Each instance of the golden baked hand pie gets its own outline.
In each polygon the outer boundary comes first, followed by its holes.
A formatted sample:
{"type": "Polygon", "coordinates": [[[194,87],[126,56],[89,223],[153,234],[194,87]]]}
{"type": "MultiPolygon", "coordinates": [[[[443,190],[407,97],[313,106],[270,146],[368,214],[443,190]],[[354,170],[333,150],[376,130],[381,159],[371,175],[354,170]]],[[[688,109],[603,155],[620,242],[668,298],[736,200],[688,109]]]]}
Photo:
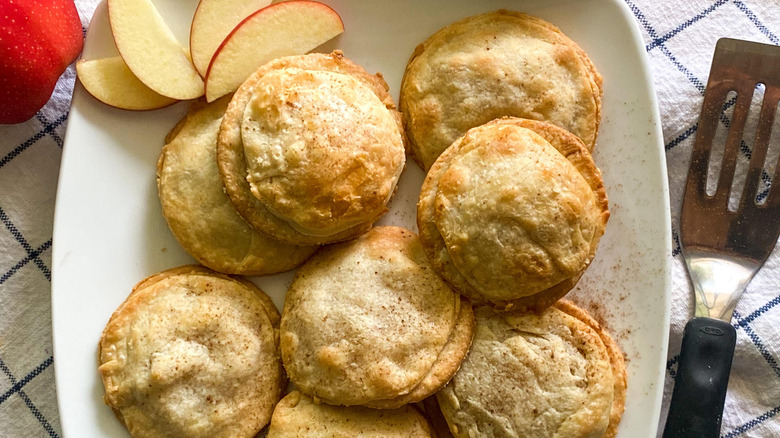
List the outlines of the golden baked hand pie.
{"type": "Polygon", "coordinates": [[[613,403],[611,408],[609,424],[602,438],[613,438],[617,435],[618,427],[625,409],[625,403],[627,388],[627,374],[624,355],[617,343],[607,331],[592,317],[584,310],[567,300],[561,300],[555,303],[554,307],[583,322],[598,333],[607,351],[610,361],[614,380],[613,403]]]}
{"type": "Polygon", "coordinates": [[[133,437],[185,436],[190,437],[252,437],[269,422],[274,405],[279,400],[285,380],[279,356],[277,333],[280,316],[269,297],[250,282],[223,275],[199,266],[185,266],[156,274],[139,283],[111,317],[103,332],[99,345],[99,369],[105,388],[105,400],[133,437]]]}
{"type": "MultiPolygon", "coordinates": [[[[601,339],[607,335],[591,326],[591,318],[585,321],[559,309],[557,305],[540,314],[514,311],[502,312],[485,305],[476,309],[476,333],[468,356],[452,380],[435,396],[453,435],[459,437],[574,438],[604,438],[613,436],[620,420],[625,392],[625,377],[621,353],[613,357],[601,339]],[[623,392],[616,391],[615,378],[623,378],[623,392]],[[618,366],[616,375],[610,363],[613,359],[618,366]],[[620,406],[613,416],[613,405],[620,406]]],[[[576,309],[575,315],[584,311],[567,302],[566,307],[576,309]]]]}
{"type": "Polygon", "coordinates": [[[411,149],[416,160],[426,171],[446,148],[469,129],[504,115],[548,121],[568,130],[581,138],[590,150],[594,146],[600,121],[601,87],[602,79],[591,61],[582,49],[553,25],[537,17],[515,12],[502,10],[470,17],[451,24],[434,34],[416,48],[406,68],[400,90],[400,106],[411,149]]]}
{"type": "Polygon", "coordinates": [[[387,85],[379,75],[372,76],[338,52],[330,54],[313,54],[281,58],[264,65],[239,88],[229,105],[219,133],[218,160],[220,172],[227,193],[237,210],[254,228],[285,242],[299,245],[328,243],[350,239],[365,232],[384,213],[406,162],[400,118],[387,91],[387,85]]]}
{"type": "Polygon", "coordinates": [[[338,405],[359,405],[389,409],[422,400],[442,387],[454,374],[467,351],[473,332],[473,316],[470,303],[451,290],[432,269],[414,232],[399,227],[377,227],[355,240],[324,247],[299,269],[287,293],[282,314],[281,337],[282,358],[289,377],[300,391],[313,397],[315,401],[338,405]]]}
{"type": "Polygon", "coordinates": [[[477,302],[490,302],[497,306],[542,309],[550,305],[573,288],[593,258],[609,216],[607,200],[600,173],[588,151],[577,137],[549,123],[508,117],[496,120],[470,130],[442,154],[427,174],[418,202],[417,219],[421,242],[435,269],[457,290],[477,302]]]}
{"type": "Polygon", "coordinates": [[[171,131],[162,150],[157,167],[158,192],[164,216],[172,232],[181,246],[201,263],[217,271],[229,274],[262,275],[285,271],[293,268],[304,261],[316,250],[316,246],[303,247],[281,242],[253,229],[239,216],[223,189],[216,162],[216,149],[219,127],[230,99],[226,97],[208,104],[201,101],[194,102],[185,118],[171,131]]]}
{"type": "Polygon", "coordinates": [[[380,410],[357,406],[348,407],[314,403],[311,398],[297,391],[293,391],[282,399],[276,407],[273,414],[268,432],[268,438],[425,438],[432,437],[430,426],[420,412],[411,405],[405,405],[397,409],[387,410],[380,410]]]}

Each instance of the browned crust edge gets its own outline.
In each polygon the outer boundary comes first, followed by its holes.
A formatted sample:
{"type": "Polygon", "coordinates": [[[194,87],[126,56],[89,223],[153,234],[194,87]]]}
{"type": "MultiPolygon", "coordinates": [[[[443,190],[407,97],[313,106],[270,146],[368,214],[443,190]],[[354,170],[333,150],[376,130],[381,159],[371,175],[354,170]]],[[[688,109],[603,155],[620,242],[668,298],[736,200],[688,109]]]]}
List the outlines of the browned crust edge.
{"type": "Polygon", "coordinates": [[[471,16],[455,21],[433,33],[424,41],[416,46],[408,60],[401,81],[399,97],[399,106],[407,141],[407,152],[422,169],[428,172],[420,153],[420,143],[413,133],[411,113],[405,94],[407,83],[412,66],[425,51],[429,45],[453,26],[460,26],[478,18],[490,15],[500,15],[518,18],[555,33],[564,43],[573,49],[587,73],[591,87],[595,106],[594,135],[592,142],[584,143],[589,152],[593,152],[598,137],[601,120],[603,89],[603,78],[590,58],[582,47],[564,33],[556,26],[542,18],[524,13],[502,9],[495,11],[471,16]]]}
{"type": "Polygon", "coordinates": [[[486,302],[497,308],[507,310],[528,310],[540,312],[549,307],[573,289],[595,256],[599,241],[605,229],[610,215],[608,200],[601,173],[582,140],[564,129],[550,123],[514,117],[503,117],[480,126],[511,124],[532,130],[545,139],[563,155],[582,174],[596,197],[597,205],[601,211],[602,227],[594,234],[588,259],[583,269],[577,274],[545,290],[532,295],[509,300],[488,301],[464,279],[459,278],[460,274],[451,262],[439,260],[436,252],[446,248],[433,218],[433,204],[429,205],[424,199],[431,191],[438,191],[438,180],[458,153],[462,137],[454,142],[436,161],[428,173],[423,184],[417,208],[417,221],[420,239],[424,250],[435,270],[459,292],[479,304],[486,302]]]}
{"type": "Polygon", "coordinates": [[[621,421],[625,408],[625,404],[627,389],[627,373],[624,354],[615,340],[602,326],[602,325],[591,316],[583,309],[579,307],[569,300],[559,300],[554,307],[580,320],[597,332],[603,343],[607,351],[612,369],[614,381],[614,389],[613,402],[610,414],[610,418],[608,426],[603,436],[605,438],[614,438],[617,434],[619,425],[621,421]]]}
{"type": "MultiPolygon", "coordinates": [[[[279,338],[279,326],[281,319],[281,315],[269,296],[261,289],[246,279],[222,274],[200,265],[185,265],[165,270],[151,275],[140,281],[133,287],[130,293],[111,315],[102,333],[97,346],[97,356],[98,364],[102,366],[103,346],[106,335],[106,330],[112,322],[126,311],[126,307],[132,298],[157,283],[168,278],[179,275],[202,275],[216,277],[233,281],[252,291],[260,300],[272,325],[277,353],[280,349],[279,338]]],[[[287,378],[284,368],[279,359],[280,379],[279,390],[275,401],[280,400],[287,383],[287,378]]],[[[128,427],[120,410],[110,403],[104,395],[104,403],[110,407],[115,416],[123,426],[128,427]]]]}
{"type": "Polygon", "coordinates": [[[329,54],[314,53],[306,55],[278,58],[262,66],[245,81],[235,93],[229,104],[218,135],[217,157],[218,167],[225,191],[239,214],[254,228],[281,241],[296,245],[319,245],[349,240],[368,231],[379,217],[365,223],[359,224],[340,232],[324,236],[303,234],[269,211],[251,192],[249,184],[245,178],[247,171],[242,144],[239,124],[244,108],[251,97],[254,87],[263,76],[272,70],[288,67],[332,71],[350,75],[371,88],[395,119],[404,140],[406,139],[403,129],[400,115],[388,91],[389,87],[380,74],[370,75],[362,67],[345,57],[342,52],[337,50],[329,54]],[[332,63],[332,69],[325,68],[316,63],[325,60],[332,63]]]}

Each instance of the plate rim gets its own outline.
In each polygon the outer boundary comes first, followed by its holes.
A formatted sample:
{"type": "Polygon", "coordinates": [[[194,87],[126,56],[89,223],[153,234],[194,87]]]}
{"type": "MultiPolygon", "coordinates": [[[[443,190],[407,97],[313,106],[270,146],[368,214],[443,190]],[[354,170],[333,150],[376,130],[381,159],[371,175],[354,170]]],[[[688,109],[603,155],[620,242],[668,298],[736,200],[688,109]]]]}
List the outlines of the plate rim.
{"type": "MultiPolygon", "coordinates": [[[[607,1],[620,12],[630,31],[630,35],[634,49],[640,60],[643,86],[649,93],[650,116],[655,146],[654,151],[660,164],[658,177],[661,181],[660,194],[662,201],[664,222],[663,227],[663,239],[664,262],[662,266],[663,286],[661,293],[664,297],[661,301],[663,308],[662,337],[658,340],[659,344],[657,371],[659,375],[654,386],[653,406],[644,412],[650,417],[657,419],[655,429],[647,431],[649,437],[655,437],[659,426],[666,378],[665,363],[667,359],[669,339],[672,279],[671,274],[672,258],[672,237],[668,174],[658,100],[646,50],[639,26],[628,5],[622,0],[607,1]]],[[[71,148],[63,147],[55,199],[53,230],[52,258],[51,299],[52,348],[55,361],[54,373],[58,412],[63,437],[68,436],[67,431],[78,419],[65,418],[60,415],[66,403],[62,382],[67,378],[56,364],[56,360],[63,352],[64,346],[56,328],[59,312],[55,311],[55,296],[62,293],[57,280],[59,271],[58,266],[65,256],[63,248],[57,244],[57,236],[65,231],[59,226],[63,221],[57,219],[62,217],[67,209],[60,201],[65,185],[61,183],[65,175],[64,164],[70,162],[71,148]]],[[[79,93],[85,98],[87,93],[76,78],[73,94],[79,93]]],[[[67,145],[71,136],[70,126],[67,126],[63,144],[67,145]]],[[[69,111],[73,110],[74,99],[72,99],[69,111]]],[[[562,4],[571,0],[562,0],[562,4]]]]}

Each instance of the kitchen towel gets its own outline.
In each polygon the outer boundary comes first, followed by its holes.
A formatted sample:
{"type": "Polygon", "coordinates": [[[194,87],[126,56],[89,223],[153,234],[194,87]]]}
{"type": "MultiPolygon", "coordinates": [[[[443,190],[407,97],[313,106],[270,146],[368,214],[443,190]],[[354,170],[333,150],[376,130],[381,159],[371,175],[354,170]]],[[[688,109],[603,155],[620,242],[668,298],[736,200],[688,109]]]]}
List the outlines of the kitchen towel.
{"type": "MultiPolygon", "coordinates": [[[[0,437],[57,437],[61,435],[53,372],[57,359],[52,353],[50,298],[52,227],[57,178],[75,73],[72,65],[61,78],[49,103],[27,123],[0,127],[0,437]]],[[[739,38],[780,45],[780,8],[775,0],[625,0],[643,36],[658,99],[667,158],[673,230],[671,328],[660,436],[677,364],[681,333],[692,307],[691,288],[680,252],[677,234],[682,192],[715,42],[721,37],[739,38]]],[[[780,437],[780,322],[780,249],[776,249],[764,267],[751,283],[738,305],[732,321],[737,330],[737,344],[723,419],[722,437],[780,437]]],[[[85,29],[98,0],[75,0],[85,29]]],[[[750,139],[746,138],[740,160],[743,166],[750,152],[750,139]]],[[[730,113],[728,104],[720,123],[727,129],[730,113]]],[[[765,175],[760,191],[766,192],[773,182],[765,175]]],[[[780,123],[775,124],[775,140],[780,146],[780,123]]],[[[523,10],[520,0],[516,9],[523,10]]]]}

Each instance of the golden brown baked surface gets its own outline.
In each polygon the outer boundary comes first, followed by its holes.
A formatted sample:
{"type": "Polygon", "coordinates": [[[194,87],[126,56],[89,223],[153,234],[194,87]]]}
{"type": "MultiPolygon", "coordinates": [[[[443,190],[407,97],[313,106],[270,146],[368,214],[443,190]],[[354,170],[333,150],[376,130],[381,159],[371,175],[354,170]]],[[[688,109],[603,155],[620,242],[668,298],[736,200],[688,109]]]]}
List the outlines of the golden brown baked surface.
{"type": "Polygon", "coordinates": [[[313,54],[276,59],[263,66],[249,78],[235,94],[227,109],[218,137],[218,161],[220,173],[227,193],[239,213],[255,228],[280,240],[294,244],[322,244],[349,239],[365,232],[383,214],[405,163],[403,136],[398,114],[381,76],[372,76],[338,52],[330,54],[313,54]]]}
{"type": "Polygon", "coordinates": [[[387,410],[380,410],[357,406],[348,407],[314,403],[311,398],[297,391],[293,391],[281,400],[274,411],[268,433],[268,438],[373,438],[395,437],[400,438],[424,438],[432,436],[428,423],[418,410],[410,405],[405,405],[397,409],[387,410]]]}
{"type": "Polygon", "coordinates": [[[244,280],[237,280],[198,266],[185,266],[156,274],[140,283],[114,313],[105,328],[99,344],[99,369],[105,388],[105,400],[134,437],[182,436],[199,437],[252,437],[268,422],[285,380],[280,362],[274,324],[279,322],[279,315],[268,297],[259,288],[244,280]]]}
{"type": "Polygon", "coordinates": [[[262,275],[289,270],[301,263],[316,250],[315,246],[304,247],[283,243],[253,229],[238,214],[223,189],[216,162],[217,133],[230,98],[226,97],[209,104],[199,101],[193,103],[188,113],[167,138],[158,161],[157,172],[158,192],[164,217],[178,242],[201,263],[217,271],[229,274],[262,275]]]}
{"type": "Polygon", "coordinates": [[[600,173],[587,150],[577,137],[549,123],[506,117],[471,129],[442,154],[426,176],[418,203],[417,219],[421,242],[435,269],[460,292],[479,302],[487,301],[499,306],[543,309],[571,290],[592,260],[609,215],[607,200],[600,173]]]}
{"type": "Polygon", "coordinates": [[[602,438],[614,438],[617,434],[619,425],[625,408],[625,404],[627,388],[627,374],[624,355],[620,348],[612,336],[592,317],[585,311],[567,300],[560,300],[555,305],[556,308],[578,319],[586,324],[598,333],[605,346],[610,360],[614,381],[613,402],[611,410],[609,424],[602,438]]]}
{"type": "Polygon", "coordinates": [[[381,408],[392,408],[422,400],[445,384],[455,372],[466,353],[473,333],[473,314],[469,303],[451,290],[431,268],[414,233],[399,227],[376,227],[358,239],[324,248],[300,268],[287,293],[282,314],[281,335],[282,357],[290,379],[298,389],[320,401],[338,405],[363,405],[381,408]]]}
{"type": "Polygon", "coordinates": [[[540,314],[529,312],[501,312],[487,306],[476,308],[476,333],[468,356],[454,377],[436,397],[452,432],[457,437],[493,437],[562,438],[603,437],[608,425],[613,402],[614,384],[610,359],[598,333],[582,321],[554,307],[549,308],[540,314]]]}
{"type": "Polygon", "coordinates": [[[499,117],[511,116],[548,121],[564,128],[579,136],[591,150],[596,140],[600,118],[601,94],[601,77],[583,50],[553,25],[537,17],[515,12],[501,10],[496,12],[473,16],[446,26],[417,47],[408,64],[403,78],[400,95],[400,106],[411,149],[417,162],[427,170],[446,148],[469,129],[499,117]]]}

